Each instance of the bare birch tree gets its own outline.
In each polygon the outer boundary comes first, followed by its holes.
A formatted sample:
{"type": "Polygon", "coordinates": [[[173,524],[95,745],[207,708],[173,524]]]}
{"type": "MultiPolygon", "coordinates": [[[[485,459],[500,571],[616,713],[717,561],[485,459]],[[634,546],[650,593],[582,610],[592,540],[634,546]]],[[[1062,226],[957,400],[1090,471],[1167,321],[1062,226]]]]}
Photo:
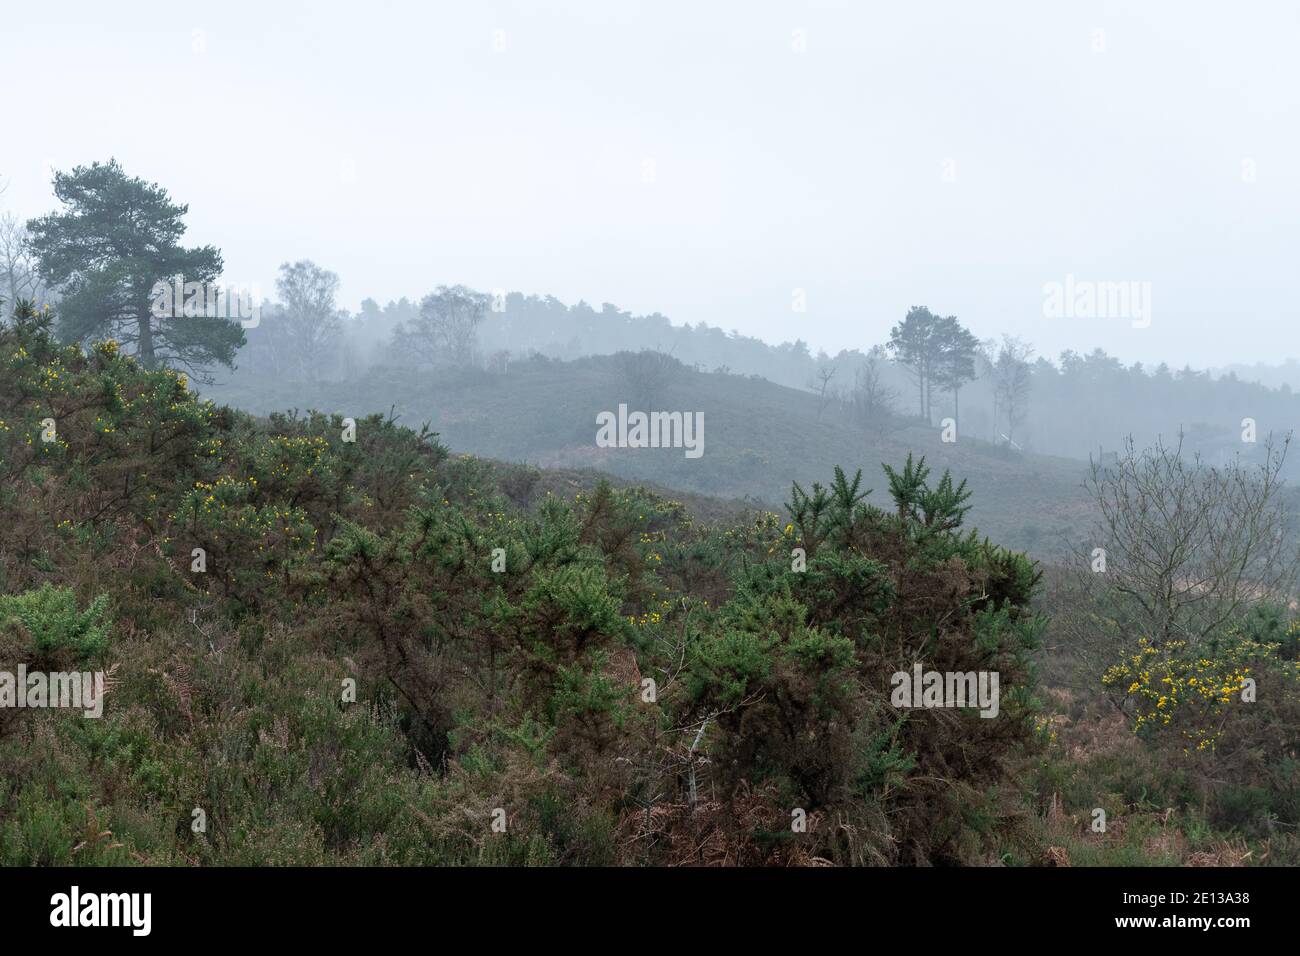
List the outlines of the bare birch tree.
{"type": "Polygon", "coordinates": [[[35,258],[30,249],[25,225],[8,212],[0,217],[0,298],[4,301],[6,310],[11,309],[21,299],[37,300],[42,297],[43,285],[39,277],[35,258]]]}
{"type": "Polygon", "coordinates": [[[284,342],[296,356],[308,380],[315,381],[324,365],[332,358],[339,343],[342,325],[336,302],[339,278],[336,273],[322,268],[308,260],[282,264],[276,286],[284,307],[277,317],[284,342]]]}
{"type": "Polygon", "coordinates": [[[478,364],[478,328],[488,314],[491,298],[488,294],[477,292],[462,285],[441,286],[421,300],[418,316],[412,322],[399,324],[394,331],[393,347],[399,358],[414,359],[419,363],[462,367],[478,364]]]}
{"type": "MultiPolygon", "coordinates": [[[[1288,601],[1295,590],[1300,559],[1281,493],[1281,473],[1290,442],[1289,434],[1279,445],[1270,438],[1263,447],[1263,461],[1254,465],[1237,459],[1225,466],[1210,466],[1197,455],[1183,455],[1181,437],[1175,446],[1157,445],[1139,452],[1130,437],[1118,459],[1106,465],[1094,460],[1086,485],[1100,513],[1093,548],[1104,548],[1104,573],[1099,573],[1122,602],[1137,631],[1157,645],[1180,639],[1195,647],[1241,614],[1248,603],[1263,598],[1288,601]]],[[[1090,567],[1098,560],[1089,552],[1090,567]]]]}

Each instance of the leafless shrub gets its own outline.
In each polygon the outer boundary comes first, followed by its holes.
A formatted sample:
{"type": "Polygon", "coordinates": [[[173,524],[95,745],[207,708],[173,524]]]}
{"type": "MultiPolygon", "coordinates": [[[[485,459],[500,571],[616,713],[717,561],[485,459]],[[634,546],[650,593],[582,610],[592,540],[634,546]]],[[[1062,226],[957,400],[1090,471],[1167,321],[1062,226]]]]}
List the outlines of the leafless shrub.
{"type": "Polygon", "coordinates": [[[1181,440],[1171,446],[1160,443],[1139,452],[1130,437],[1121,454],[1111,461],[1093,461],[1085,486],[1097,507],[1098,517],[1091,538],[1076,549],[1075,594],[1089,609],[1057,624],[1058,641],[1093,670],[1117,647],[1144,636],[1157,646],[1176,640],[1196,648],[1243,613],[1250,603],[1263,599],[1287,603],[1295,591],[1300,554],[1289,528],[1280,479],[1291,436],[1277,444],[1271,438],[1264,444],[1262,462],[1252,465],[1237,459],[1225,466],[1211,466],[1198,455],[1184,455],[1181,440]]]}
{"type": "Polygon", "coordinates": [[[635,352],[620,352],[615,357],[630,404],[641,410],[654,410],[663,397],[668,386],[679,377],[684,368],[681,362],[669,354],[658,350],[645,349],[635,352]]]}

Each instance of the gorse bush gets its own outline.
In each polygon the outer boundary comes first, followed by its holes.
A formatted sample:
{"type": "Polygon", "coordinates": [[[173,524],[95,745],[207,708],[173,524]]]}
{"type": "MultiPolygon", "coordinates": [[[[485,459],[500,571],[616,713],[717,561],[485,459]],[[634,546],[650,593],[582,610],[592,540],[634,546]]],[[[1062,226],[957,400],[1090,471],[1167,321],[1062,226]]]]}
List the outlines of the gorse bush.
{"type": "Polygon", "coordinates": [[[197,399],[182,374],[142,368],[107,342],[80,351],[53,340],[47,315],[24,304],[0,334],[0,584],[0,626],[31,655],[59,649],[118,669],[103,719],[43,711],[0,739],[0,858],[7,862],[658,864],[919,864],[996,862],[1026,837],[1026,766],[1044,757],[1033,657],[1046,623],[1031,608],[1040,573],[1030,561],[963,528],[970,492],[946,472],[934,481],[924,459],[884,469],[887,496],[879,507],[860,473],[792,491],[785,518],[765,512],[728,527],[698,524],[681,505],[644,490],[600,484],[567,496],[537,492],[538,472],[449,454],[432,433],[402,427],[391,416],[276,415],[262,421],[197,399]],[[1001,701],[992,720],[974,706],[895,706],[895,674],[997,674],[1001,701]]]}
{"type": "Polygon", "coordinates": [[[1184,641],[1171,641],[1158,646],[1141,638],[1133,653],[1109,667],[1100,680],[1131,717],[1133,730],[1187,781],[1187,802],[1197,806],[1212,824],[1253,838],[1291,840],[1300,822],[1300,674],[1294,654],[1300,623],[1287,608],[1260,602],[1237,624],[1228,625],[1192,649],[1184,641]]]}
{"type": "Polygon", "coordinates": [[[1176,728],[1188,746],[1198,750],[1213,749],[1224,734],[1235,704],[1256,701],[1258,679],[1277,679],[1285,697],[1300,694],[1300,668],[1279,656],[1280,643],[1261,644],[1230,628],[1223,637],[1196,651],[1189,650],[1185,641],[1170,641],[1157,648],[1141,637],[1135,654],[1107,669],[1101,682],[1112,689],[1135,710],[1134,730],[1176,728]]]}

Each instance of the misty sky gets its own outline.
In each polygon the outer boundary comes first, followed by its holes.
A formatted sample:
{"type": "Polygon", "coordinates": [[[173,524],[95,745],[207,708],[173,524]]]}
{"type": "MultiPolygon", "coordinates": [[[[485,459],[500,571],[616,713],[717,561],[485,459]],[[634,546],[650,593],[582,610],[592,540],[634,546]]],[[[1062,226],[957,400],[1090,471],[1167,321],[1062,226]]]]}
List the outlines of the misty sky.
{"type": "Polygon", "coordinates": [[[737,329],[775,342],[798,337],[830,350],[879,343],[913,303],[958,316],[982,338],[1011,331],[1049,355],[1100,346],[1126,359],[1207,365],[1300,356],[1300,305],[1294,291],[1300,187],[1300,4],[1278,3],[594,3],[257,2],[42,3],[6,3],[0,24],[9,94],[0,145],[1,206],[26,217],[52,209],[49,170],[116,156],[129,173],[159,182],[190,207],[188,243],[220,246],[229,282],[257,283],[270,295],[279,262],[306,257],[341,273],[343,305],[422,294],[441,282],[542,293],[737,329]],[[1045,319],[1042,286],[1070,274],[1084,280],[1151,282],[1152,321],[1147,329],[1122,319],[1045,319]],[[792,290],[805,289],[807,313],[792,312],[792,290]]]}

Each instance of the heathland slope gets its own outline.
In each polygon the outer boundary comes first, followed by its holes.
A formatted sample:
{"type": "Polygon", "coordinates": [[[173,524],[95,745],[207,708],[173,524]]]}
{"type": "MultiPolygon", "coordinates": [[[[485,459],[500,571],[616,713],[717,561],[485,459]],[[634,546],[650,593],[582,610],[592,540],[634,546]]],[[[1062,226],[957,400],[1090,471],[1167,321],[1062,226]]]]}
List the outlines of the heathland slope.
{"type": "MultiPolygon", "coordinates": [[[[1258,706],[1231,709],[1221,753],[1181,754],[1181,740],[1131,735],[1091,681],[1075,699],[1040,692],[1039,572],[1025,556],[967,533],[962,485],[905,459],[895,471],[868,468],[865,482],[832,467],[822,487],[789,488],[790,511],[734,517],[734,505],[694,498],[681,504],[637,486],[614,488],[586,470],[551,472],[453,454],[434,436],[359,413],[253,416],[200,400],[176,370],[146,371],[107,341],[82,349],[54,341],[46,317],[22,308],[0,332],[0,751],[0,862],[15,864],[777,864],[1295,861],[1294,697],[1285,692],[1300,626],[1283,607],[1232,626],[1271,643],[1237,640],[1212,669],[1220,682],[1233,678],[1245,647],[1261,680],[1258,706]],[[999,677],[1000,699],[980,708],[899,701],[896,680],[917,671],[999,677]],[[12,707],[15,674],[102,674],[107,690],[90,718],[47,699],[12,707]],[[1104,834],[1089,827],[1097,806],[1113,821],[1104,834]]],[[[742,381],[751,405],[756,416],[772,393],[742,381]]],[[[1086,622],[1103,607],[1064,605],[1059,612],[1086,622]]],[[[671,402],[708,398],[683,379],[671,402]]]]}
{"type": "Polygon", "coordinates": [[[807,484],[824,477],[836,465],[874,475],[880,461],[900,461],[910,452],[963,476],[974,493],[969,522],[995,539],[1046,558],[1061,553],[1065,538],[1074,539],[1089,525],[1092,514],[1081,487],[1087,464],[1068,459],[1019,453],[957,434],[955,442],[944,442],[941,428],[893,416],[877,425],[860,421],[817,395],[752,377],[677,368],[670,380],[646,396],[630,382],[618,355],[565,362],[541,359],[511,364],[505,371],[377,369],[349,381],[275,384],[236,376],[232,384],[205,389],[206,394],[258,414],[296,405],[348,416],[393,410],[405,424],[427,423],[453,451],[552,468],[586,468],[699,495],[749,500],[776,509],[787,499],[791,481],[807,484]],[[704,454],[689,459],[682,449],[598,447],[597,414],[616,411],[621,403],[635,409],[703,414],[704,454]]]}

